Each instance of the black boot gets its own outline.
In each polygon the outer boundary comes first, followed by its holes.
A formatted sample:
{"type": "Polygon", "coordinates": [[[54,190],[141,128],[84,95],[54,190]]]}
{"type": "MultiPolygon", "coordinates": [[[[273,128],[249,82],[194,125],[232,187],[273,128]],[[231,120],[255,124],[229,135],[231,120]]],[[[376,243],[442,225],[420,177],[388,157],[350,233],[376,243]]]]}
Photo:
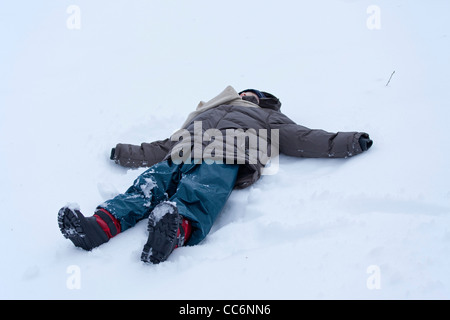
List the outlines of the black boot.
{"type": "Polygon", "coordinates": [[[166,201],[156,206],[149,216],[148,225],[148,229],[149,233],[147,242],[144,246],[141,256],[141,260],[147,263],[157,264],[166,260],[175,247],[183,244],[180,241],[184,242],[184,232],[182,227],[182,218],[179,214],[176,206],[166,201]]]}
{"type": "Polygon", "coordinates": [[[77,209],[76,209],[67,206],[60,209],[58,215],[58,223],[60,230],[64,237],[72,241],[74,245],[89,251],[102,244],[107,242],[109,238],[105,232],[97,222],[96,218],[93,216],[87,218],[77,209]]]}

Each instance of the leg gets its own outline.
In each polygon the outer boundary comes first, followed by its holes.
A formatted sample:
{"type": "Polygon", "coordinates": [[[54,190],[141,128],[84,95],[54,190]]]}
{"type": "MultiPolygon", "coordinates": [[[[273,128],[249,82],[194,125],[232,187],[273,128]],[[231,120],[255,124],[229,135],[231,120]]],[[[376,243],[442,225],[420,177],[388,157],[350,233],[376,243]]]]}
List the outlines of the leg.
{"type": "Polygon", "coordinates": [[[149,234],[147,242],[144,246],[140,259],[145,262],[158,263],[165,261],[173,250],[178,246],[186,244],[193,245],[204,239],[210,230],[216,218],[223,208],[234,186],[239,166],[235,165],[211,164],[183,164],[179,166],[180,177],[176,191],[168,200],[157,205],[149,215],[148,228],[149,234]],[[188,227],[184,224],[188,220],[188,227]]]}
{"type": "Polygon", "coordinates": [[[234,187],[237,176],[239,165],[217,164],[218,163],[208,164],[204,163],[199,165],[194,165],[184,164],[181,168],[181,178],[176,192],[169,200],[175,202],[178,210],[181,215],[192,222],[192,233],[186,245],[195,245],[205,238],[217,217],[222,210],[234,187]]]}
{"type": "Polygon", "coordinates": [[[120,194],[114,198],[103,203],[98,208],[104,209],[111,213],[120,223],[122,231],[134,226],[137,222],[148,217],[149,214],[157,204],[168,199],[168,198],[176,189],[179,174],[177,165],[167,161],[164,161],[153,166],[144,172],[135,180],[133,184],[124,194],[120,194]]]}
{"type": "Polygon", "coordinates": [[[148,169],[137,178],[134,183],[125,194],[121,194],[99,206],[93,216],[85,218],[78,207],[72,206],[63,207],[58,214],[58,225],[64,237],[71,240],[75,246],[80,247],[86,250],[90,250],[108,241],[119,233],[133,226],[140,220],[146,218],[154,207],[160,202],[164,201],[175,191],[178,177],[178,166],[172,164],[168,162],[161,162],[148,169]]]}

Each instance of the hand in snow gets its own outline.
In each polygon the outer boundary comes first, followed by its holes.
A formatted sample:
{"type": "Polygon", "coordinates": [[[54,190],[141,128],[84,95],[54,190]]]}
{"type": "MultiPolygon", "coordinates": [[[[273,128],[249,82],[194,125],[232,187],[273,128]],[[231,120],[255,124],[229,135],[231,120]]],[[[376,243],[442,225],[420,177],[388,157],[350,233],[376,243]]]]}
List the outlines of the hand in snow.
{"type": "Polygon", "coordinates": [[[365,151],[366,151],[372,146],[373,142],[370,138],[368,134],[367,133],[363,133],[359,139],[359,142],[362,150],[365,151]]]}

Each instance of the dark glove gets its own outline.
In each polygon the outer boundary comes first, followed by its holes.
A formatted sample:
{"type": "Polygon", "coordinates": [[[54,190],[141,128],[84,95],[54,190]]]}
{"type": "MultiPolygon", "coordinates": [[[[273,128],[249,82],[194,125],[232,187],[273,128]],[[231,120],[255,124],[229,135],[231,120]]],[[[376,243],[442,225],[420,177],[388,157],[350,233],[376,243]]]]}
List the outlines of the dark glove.
{"type": "Polygon", "coordinates": [[[359,139],[359,143],[361,147],[362,151],[366,151],[372,146],[373,142],[370,138],[368,134],[366,133],[363,133],[359,139]]]}
{"type": "Polygon", "coordinates": [[[111,160],[115,160],[114,155],[115,157],[115,148],[112,148],[110,158],[111,160]]]}

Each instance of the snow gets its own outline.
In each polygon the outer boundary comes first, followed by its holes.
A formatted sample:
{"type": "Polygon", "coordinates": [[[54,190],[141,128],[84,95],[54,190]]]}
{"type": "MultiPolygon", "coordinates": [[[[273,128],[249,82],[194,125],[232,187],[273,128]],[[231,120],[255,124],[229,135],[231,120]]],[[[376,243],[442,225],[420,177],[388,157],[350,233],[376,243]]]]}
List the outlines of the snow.
{"type": "Polygon", "coordinates": [[[146,178],[144,179],[146,183],[140,186],[141,189],[145,197],[146,198],[150,198],[152,189],[156,186],[155,185],[154,181],[150,178],[146,178]]]}
{"type": "Polygon", "coordinates": [[[161,203],[155,207],[152,213],[153,219],[153,225],[155,225],[167,214],[174,214],[175,212],[176,203],[174,202],[166,201],[162,203],[161,203]]]}
{"type": "Polygon", "coordinates": [[[364,0],[282,1],[255,0],[222,2],[202,0],[180,1],[95,1],[79,0],[71,2],[38,1],[25,4],[9,1],[0,3],[0,166],[3,172],[0,181],[1,242],[0,299],[450,299],[450,155],[447,131],[449,118],[450,26],[448,21],[449,1],[364,0]],[[125,192],[144,169],[126,170],[109,161],[110,150],[118,143],[138,144],[166,138],[176,130],[200,100],[209,100],[230,84],[238,90],[252,87],[275,93],[283,102],[282,111],[301,125],[333,131],[366,131],[375,141],[369,152],[347,159],[298,159],[280,155],[278,173],[265,176],[252,187],[234,192],[207,238],[198,246],[177,248],[166,262],[154,266],[140,262],[141,250],[146,241],[146,220],[89,253],[76,248],[59,233],[57,211],[68,202],[78,203],[84,215],[92,214],[96,206],[119,192],[125,192]],[[80,9],[80,29],[69,29],[73,10],[66,11],[71,4],[80,9]],[[368,29],[374,25],[372,5],[379,9],[379,29],[368,29]]]}

